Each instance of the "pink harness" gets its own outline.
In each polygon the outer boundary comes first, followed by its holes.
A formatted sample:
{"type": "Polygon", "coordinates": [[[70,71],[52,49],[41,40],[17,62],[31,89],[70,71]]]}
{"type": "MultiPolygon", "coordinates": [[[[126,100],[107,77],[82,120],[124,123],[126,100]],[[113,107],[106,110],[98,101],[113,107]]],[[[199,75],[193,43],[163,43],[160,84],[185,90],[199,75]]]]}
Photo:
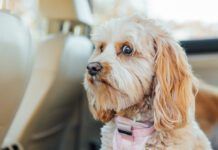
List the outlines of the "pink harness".
{"type": "Polygon", "coordinates": [[[114,133],[113,142],[113,150],[143,150],[145,149],[145,145],[149,137],[154,130],[154,126],[149,126],[149,124],[137,122],[135,122],[132,120],[122,117],[118,116],[115,118],[116,128],[116,129],[114,133]]]}

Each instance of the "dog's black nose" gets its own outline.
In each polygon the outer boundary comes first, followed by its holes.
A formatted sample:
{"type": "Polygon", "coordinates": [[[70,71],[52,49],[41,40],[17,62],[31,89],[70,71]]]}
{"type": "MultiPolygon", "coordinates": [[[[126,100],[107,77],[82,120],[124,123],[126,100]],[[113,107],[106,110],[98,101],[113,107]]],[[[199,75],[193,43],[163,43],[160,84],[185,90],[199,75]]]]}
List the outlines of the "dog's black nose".
{"type": "Polygon", "coordinates": [[[87,69],[90,75],[93,76],[98,75],[96,74],[102,70],[102,65],[98,62],[92,62],[87,65],[87,69]]]}

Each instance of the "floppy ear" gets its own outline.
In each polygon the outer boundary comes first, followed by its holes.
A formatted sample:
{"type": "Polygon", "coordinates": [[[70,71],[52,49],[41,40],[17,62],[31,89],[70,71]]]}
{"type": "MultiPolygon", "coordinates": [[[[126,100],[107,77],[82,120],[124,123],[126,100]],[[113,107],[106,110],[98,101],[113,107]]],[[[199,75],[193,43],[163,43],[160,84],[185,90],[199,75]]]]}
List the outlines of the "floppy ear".
{"type": "Polygon", "coordinates": [[[168,38],[159,38],[154,40],[154,47],[156,51],[155,66],[154,91],[154,99],[153,103],[154,115],[154,123],[156,130],[169,130],[182,127],[187,124],[188,119],[190,111],[190,106],[193,106],[194,100],[193,86],[191,69],[188,63],[186,55],[184,51],[177,42],[167,37],[168,38]]]}

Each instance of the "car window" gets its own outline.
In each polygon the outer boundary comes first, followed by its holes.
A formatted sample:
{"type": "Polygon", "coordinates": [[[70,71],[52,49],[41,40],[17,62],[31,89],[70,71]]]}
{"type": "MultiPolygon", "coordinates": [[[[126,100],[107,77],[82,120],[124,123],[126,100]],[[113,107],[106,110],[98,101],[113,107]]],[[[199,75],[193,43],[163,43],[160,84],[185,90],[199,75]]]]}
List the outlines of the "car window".
{"type": "Polygon", "coordinates": [[[179,40],[207,39],[218,38],[218,11],[217,7],[218,5],[218,1],[214,0],[200,0],[202,1],[196,0],[103,0],[105,1],[98,0],[94,0],[94,7],[95,17],[98,23],[113,16],[126,15],[137,12],[142,12],[146,14],[149,18],[153,18],[165,24],[167,28],[171,31],[174,37],[179,40]]]}

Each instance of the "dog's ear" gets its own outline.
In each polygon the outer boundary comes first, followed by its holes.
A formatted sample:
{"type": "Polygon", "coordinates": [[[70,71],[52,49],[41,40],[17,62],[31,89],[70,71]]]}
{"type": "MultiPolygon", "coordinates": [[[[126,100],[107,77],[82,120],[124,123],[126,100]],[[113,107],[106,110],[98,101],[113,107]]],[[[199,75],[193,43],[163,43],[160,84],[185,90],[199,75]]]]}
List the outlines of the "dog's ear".
{"type": "Polygon", "coordinates": [[[154,99],[153,103],[154,115],[154,123],[156,130],[169,130],[181,127],[187,123],[189,114],[190,112],[189,107],[193,104],[194,100],[193,87],[192,74],[191,69],[188,63],[187,58],[183,49],[177,42],[170,38],[156,38],[154,41],[154,48],[156,52],[155,61],[155,67],[154,90],[154,99]]]}

